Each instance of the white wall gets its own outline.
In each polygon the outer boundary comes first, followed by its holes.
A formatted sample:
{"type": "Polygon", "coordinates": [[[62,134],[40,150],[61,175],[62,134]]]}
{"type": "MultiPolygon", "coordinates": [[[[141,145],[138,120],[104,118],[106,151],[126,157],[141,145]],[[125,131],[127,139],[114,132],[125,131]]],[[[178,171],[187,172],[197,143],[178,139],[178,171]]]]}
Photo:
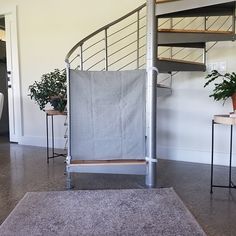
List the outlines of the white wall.
{"type": "MultiPolygon", "coordinates": [[[[50,71],[56,68],[63,68],[65,55],[77,42],[92,32],[125,14],[144,3],[144,0],[122,0],[118,1],[104,0],[97,1],[67,0],[42,0],[38,1],[34,0],[0,0],[0,6],[5,8],[12,6],[17,5],[17,12],[20,68],[21,86],[23,114],[23,136],[21,139],[21,144],[45,146],[46,142],[45,137],[46,133],[45,128],[45,116],[44,112],[40,111],[38,107],[28,96],[28,87],[36,80],[40,80],[41,75],[50,71]]],[[[57,146],[62,146],[64,143],[63,134],[64,136],[63,118],[61,117],[55,121],[56,143],[57,146]]]]}
{"type": "MultiPolygon", "coordinates": [[[[159,99],[158,104],[158,157],[174,160],[188,161],[204,163],[210,163],[211,153],[211,121],[214,114],[227,114],[232,111],[231,101],[229,99],[223,107],[222,102],[217,102],[208,97],[212,90],[212,86],[205,88],[203,88],[205,82],[204,77],[207,73],[199,72],[181,72],[176,75],[173,80],[173,92],[171,96],[167,97],[163,97],[159,99]]],[[[235,71],[236,64],[235,60],[236,44],[235,42],[219,42],[208,54],[208,63],[226,62],[227,70],[229,72],[235,71]]],[[[230,131],[228,126],[216,125],[215,140],[215,162],[219,164],[228,164],[229,158],[229,139],[230,131]]],[[[236,164],[236,159],[233,163],[236,164]]]]}

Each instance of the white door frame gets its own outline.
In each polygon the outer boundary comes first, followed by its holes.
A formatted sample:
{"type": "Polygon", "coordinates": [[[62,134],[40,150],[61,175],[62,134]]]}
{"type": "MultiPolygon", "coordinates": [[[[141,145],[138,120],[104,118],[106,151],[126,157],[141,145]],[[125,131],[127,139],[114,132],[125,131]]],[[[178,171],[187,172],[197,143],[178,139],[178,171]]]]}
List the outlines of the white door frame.
{"type": "Polygon", "coordinates": [[[20,142],[23,133],[22,130],[22,104],[21,87],[19,69],[18,43],[17,26],[17,7],[13,6],[4,8],[4,6],[0,8],[0,15],[5,17],[6,42],[6,47],[7,67],[7,71],[10,72],[8,84],[12,87],[8,89],[8,100],[9,106],[8,104],[9,114],[9,133],[11,142],[20,142]]]}

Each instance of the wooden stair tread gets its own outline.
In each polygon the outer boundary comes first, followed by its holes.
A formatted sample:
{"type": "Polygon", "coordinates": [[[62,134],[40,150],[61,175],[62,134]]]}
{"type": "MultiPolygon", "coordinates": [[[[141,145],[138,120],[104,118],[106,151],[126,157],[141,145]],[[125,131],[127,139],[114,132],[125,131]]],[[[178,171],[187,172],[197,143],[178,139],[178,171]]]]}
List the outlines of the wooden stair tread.
{"type": "Polygon", "coordinates": [[[200,65],[204,65],[204,63],[190,61],[178,59],[173,59],[169,58],[159,57],[158,60],[162,61],[166,61],[175,62],[189,64],[200,65]]]}
{"type": "Polygon", "coordinates": [[[72,160],[71,162],[72,166],[73,164],[76,165],[118,165],[122,164],[127,165],[140,164],[144,164],[147,162],[144,160],[130,160],[124,159],[126,160],[72,160]]]}
{"type": "Polygon", "coordinates": [[[215,34],[233,34],[233,32],[231,31],[222,31],[206,30],[200,30],[184,29],[158,29],[158,32],[164,32],[169,33],[167,32],[174,33],[204,33],[208,34],[206,33],[215,34]]]}

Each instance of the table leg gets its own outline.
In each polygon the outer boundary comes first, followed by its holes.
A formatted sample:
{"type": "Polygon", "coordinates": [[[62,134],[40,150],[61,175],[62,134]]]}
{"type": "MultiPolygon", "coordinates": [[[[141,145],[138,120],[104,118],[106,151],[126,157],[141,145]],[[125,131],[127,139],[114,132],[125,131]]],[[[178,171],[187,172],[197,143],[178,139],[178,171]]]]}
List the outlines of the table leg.
{"type": "Polygon", "coordinates": [[[52,158],[54,158],[55,151],[54,150],[54,129],[53,118],[53,114],[51,117],[52,133],[52,158]]]}
{"type": "Polygon", "coordinates": [[[232,145],[233,131],[233,125],[231,125],[230,138],[230,156],[229,171],[229,188],[231,188],[232,184],[232,176],[231,172],[232,168],[232,145]]]}
{"type": "Polygon", "coordinates": [[[211,186],[210,191],[211,195],[213,192],[212,189],[213,191],[213,166],[214,152],[214,123],[215,125],[214,120],[212,120],[212,140],[211,155],[211,186]]]}
{"type": "Polygon", "coordinates": [[[47,163],[49,163],[49,141],[48,126],[48,114],[46,114],[46,129],[47,143],[47,163]]]}

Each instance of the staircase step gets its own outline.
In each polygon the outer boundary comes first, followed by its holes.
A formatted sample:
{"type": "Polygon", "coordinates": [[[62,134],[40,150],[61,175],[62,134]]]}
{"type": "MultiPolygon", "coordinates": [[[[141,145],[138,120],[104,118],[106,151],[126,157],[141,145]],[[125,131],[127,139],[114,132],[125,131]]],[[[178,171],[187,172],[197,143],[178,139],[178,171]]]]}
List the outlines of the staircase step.
{"type": "Polygon", "coordinates": [[[220,31],[200,30],[193,30],[173,29],[159,29],[158,32],[157,41],[158,39],[158,44],[162,45],[163,44],[168,44],[189,43],[210,42],[221,41],[234,41],[235,39],[235,34],[231,31],[220,31]]]}
{"type": "Polygon", "coordinates": [[[161,15],[159,18],[174,17],[195,17],[214,16],[226,16],[233,15],[234,13],[235,3],[231,1],[232,2],[227,2],[222,4],[218,4],[199,8],[185,10],[171,13],[161,15]]]}
{"type": "Polygon", "coordinates": [[[172,13],[181,12],[194,9],[201,9],[205,7],[214,6],[220,4],[225,4],[235,2],[231,0],[199,0],[195,1],[185,0],[180,0],[178,1],[165,1],[160,4],[156,4],[156,15],[159,16],[163,15],[162,16],[172,13]]]}
{"type": "Polygon", "coordinates": [[[162,58],[158,58],[156,64],[158,69],[160,73],[166,73],[176,71],[205,71],[206,69],[206,65],[203,63],[196,62],[183,60],[176,59],[164,58],[160,57],[162,58]]]}

